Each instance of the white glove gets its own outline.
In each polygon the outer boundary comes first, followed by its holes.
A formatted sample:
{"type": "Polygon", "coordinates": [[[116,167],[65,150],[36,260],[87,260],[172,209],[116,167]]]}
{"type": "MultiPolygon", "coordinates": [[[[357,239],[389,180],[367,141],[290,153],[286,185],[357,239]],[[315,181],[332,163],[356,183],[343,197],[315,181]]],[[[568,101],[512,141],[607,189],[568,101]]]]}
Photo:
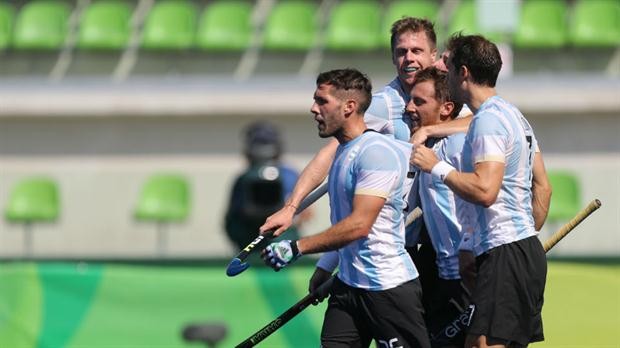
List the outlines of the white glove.
{"type": "Polygon", "coordinates": [[[266,264],[276,271],[278,271],[293,262],[302,255],[298,250],[296,241],[287,240],[283,240],[276,243],[271,243],[262,251],[261,256],[266,264]]]}

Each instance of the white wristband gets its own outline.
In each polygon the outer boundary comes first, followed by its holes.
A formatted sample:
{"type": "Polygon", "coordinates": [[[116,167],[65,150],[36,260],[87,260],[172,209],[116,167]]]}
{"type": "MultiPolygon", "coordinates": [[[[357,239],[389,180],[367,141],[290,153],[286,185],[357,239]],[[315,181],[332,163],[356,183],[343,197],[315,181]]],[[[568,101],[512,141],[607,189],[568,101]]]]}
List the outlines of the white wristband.
{"type": "Polygon", "coordinates": [[[431,173],[432,176],[438,178],[443,182],[450,172],[456,169],[445,161],[440,161],[432,168],[431,173]]]}

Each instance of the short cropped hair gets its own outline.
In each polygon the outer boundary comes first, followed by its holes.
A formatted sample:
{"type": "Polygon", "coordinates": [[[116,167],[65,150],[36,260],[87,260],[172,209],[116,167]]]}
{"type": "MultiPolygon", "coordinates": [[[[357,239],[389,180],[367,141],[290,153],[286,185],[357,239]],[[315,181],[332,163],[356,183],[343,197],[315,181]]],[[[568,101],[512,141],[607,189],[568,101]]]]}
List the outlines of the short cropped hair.
{"type": "Polygon", "coordinates": [[[325,84],[332,86],[336,89],[335,93],[337,97],[342,99],[351,97],[357,100],[358,104],[358,113],[363,114],[368,108],[371,101],[372,86],[368,76],[355,69],[348,68],[344,69],[338,69],[325,72],[319,74],[316,81],[317,86],[325,84]]]}
{"type": "Polygon", "coordinates": [[[404,33],[410,31],[414,33],[423,32],[425,33],[431,44],[431,49],[436,48],[437,41],[433,23],[427,19],[423,18],[409,17],[404,17],[392,23],[391,32],[391,49],[393,53],[393,51],[399,36],[404,33]]]}
{"type": "Polygon", "coordinates": [[[434,83],[434,89],[435,97],[440,103],[451,102],[454,104],[454,108],[450,116],[453,120],[459,114],[463,106],[463,104],[454,101],[450,94],[447,77],[447,73],[434,67],[428,67],[416,73],[416,78],[412,86],[423,82],[430,81],[434,83]]]}
{"type": "Polygon", "coordinates": [[[484,37],[479,35],[463,35],[459,32],[452,35],[448,42],[447,49],[450,53],[451,61],[453,65],[457,70],[462,66],[467,67],[471,74],[474,83],[485,86],[491,87],[495,87],[499,73],[502,66],[502,60],[498,49],[496,45],[484,37]]]}

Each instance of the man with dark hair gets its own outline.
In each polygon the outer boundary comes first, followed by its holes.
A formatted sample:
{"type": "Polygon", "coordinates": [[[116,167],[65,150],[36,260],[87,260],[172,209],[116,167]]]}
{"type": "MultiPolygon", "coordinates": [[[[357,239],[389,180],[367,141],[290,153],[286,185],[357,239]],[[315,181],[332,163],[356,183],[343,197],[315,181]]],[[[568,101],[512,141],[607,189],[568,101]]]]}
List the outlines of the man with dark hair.
{"type": "Polygon", "coordinates": [[[473,309],[465,347],[521,347],[544,339],[541,315],[547,267],[544,249],[537,237],[535,223],[544,207],[532,201],[532,177],[547,176],[532,128],[518,109],[498,96],[494,88],[502,62],[497,47],[482,36],[456,34],[449,41],[448,76],[450,92],[454,99],[467,104],[475,114],[466,136],[462,156],[462,163],[459,169],[445,161],[439,161],[433,151],[423,146],[417,146],[412,156],[413,163],[439,181],[443,182],[465,201],[473,203],[460,205],[457,209],[463,229],[462,250],[472,250],[476,258],[477,274],[472,294],[473,309]]]}
{"type": "MultiPolygon", "coordinates": [[[[384,134],[389,134],[399,140],[408,141],[410,136],[408,121],[403,116],[405,106],[409,99],[409,94],[416,72],[431,65],[435,61],[436,47],[436,40],[433,24],[426,19],[406,17],[395,22],[392,28],[392,61],[396,69],[397,77],[380,91],[374,94],[369,107],[364,116],[365,122],[368,128],[384,134]]],[[[282,234],[291,224],[295,210],[291,207],[297,206],[309,193],[323,182],[333,161],[338,142],[333,140],[320,150],[303,171],[290,198],[284,208],[269,218],[261,228],[263,233],[269,230],[275,230],[274,235],[282,234]]]]}
{"type": "MultiPolygon", "coordinates": [[[[422,284],[426,326],[430,334],[436,334],[447,325],[466,308],[469,303],[468,293],[460,283],[458,246],[462,236],[461,225],[457,217],[455,195],[444,183],[433,179],[430,174],[418,171],[410,196],[409,205],[420,206],[424,212],[423,221],[432,247],[427,251],[419,250],[436,255],[436,265],[437,273],[434,277],[428,274],[422,284]]],[[[412,130],[415,131],[421,127],[445,123],[453,119],[459,114],[462,104],[453,102],[448,89],[446,73],[432,67],[418,72],[411,93],[411,99],[406,107],[407,115],[411,118],[412,130]]],[[[426,145],[434,151],[438,157],[454,166],[459,166],[465,133],[461,132],[445,137],[434,137],[427,140],[426,145]]],[[[433,347],[463,347],[465,336],[463,332],[441,341],[433,342],[433,347]]]]}
{"type": "Polygon", "coordinates": [[[414,264],[405,249],[404,211],[405,203],[404,197],[409,188],[406,184],[411,146],[367,129],[363,117],[371,97],[371,85],[366,76],[353,69],[326,71],[319,75],[311,111],[317,123],[320,138],[334,137],[338,143],[335,158],[329,174],[329,192],[332,227],[320,233],[297,240],[286,240],[271,244],[263,250],[262,255],[267,265],[279,270],[305,254],[337,250],[340,268],[331,290],[321,335],[321,347],[368,347],[374,338],[379,346],[396,347],[431,347],[422,316],[421,290],[414,264]]]}
{"type": "MultiPolygon", "coordinates": [[[[405,17],[394,22],[391,31],[392,60],[398,76],[381,90],[373,95],[369,108],[365,113],[364,118],[367,128],[390,136],[403,141],[408,141],[411,137],[409,119],[403,116],[406,104],[410,98],[410,93],[417,71],[432,65],[435,60],[436,50],[436,38],[433,24],[425,19],[405,17]]],[[[324,180],[332,163],[339,142],[333,140],[320,150],[302,172],[293,192],[282,209],[268,218],[260,229],[262,233],[273,230],[276,236],[284,232],[292,223],[295,209],[303,199],[324,180]]],[[[334,253],[325,253],[317,264],[317,268],[309,286],[311,292],[329,277],[338,264],[338,259],[334,253]]],[[[418,241],[408,237],[408,243],[412,245],[418,241]]]]}

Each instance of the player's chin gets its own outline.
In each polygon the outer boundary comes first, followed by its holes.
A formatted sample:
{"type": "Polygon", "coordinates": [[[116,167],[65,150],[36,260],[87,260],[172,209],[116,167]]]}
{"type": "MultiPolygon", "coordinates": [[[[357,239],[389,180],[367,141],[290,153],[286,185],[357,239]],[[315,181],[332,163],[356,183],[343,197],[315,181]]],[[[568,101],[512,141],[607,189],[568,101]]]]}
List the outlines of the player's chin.
{"type": "Polygon", "coordinates": [[[400,77],[401,81],[410,86],[415,82],[416,73],[407,73],[403,72],[400,77]]]}
{"type": "Polygon", "coordinates": [[[332,136],[332,134],[326,131],[325,127],[318,127],[318,135],[322,138],[327,138],[332,136]]]}

